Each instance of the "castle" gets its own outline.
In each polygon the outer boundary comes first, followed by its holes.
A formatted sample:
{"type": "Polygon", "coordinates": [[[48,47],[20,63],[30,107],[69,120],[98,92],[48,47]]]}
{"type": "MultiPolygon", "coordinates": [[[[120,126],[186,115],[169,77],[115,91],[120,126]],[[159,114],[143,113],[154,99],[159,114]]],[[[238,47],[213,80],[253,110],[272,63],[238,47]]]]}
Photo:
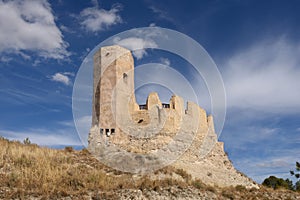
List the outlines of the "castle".
{"type": "Polygon", "coordinates": [[[236,170],[234,168],[224,151],[223,143],[218,141],[214,128],[213,117],[207,116],[206,111],[193,102],[188,102],[185,109],[184,101],[181,97],[174,95],[170,98],[170,103],[162,103],[155,92],[149,94],[146,104],[142,105],[137,105],[134,92],[134,61],[130,51],[120,46],[107,46],[99,49],[94,56],[93,94],[92,125],[89,136],[89,151],[107,165],[116,169],[133,173],[144,173],[152,172],[164,166],[169,165],[185,170],[195,178],[199,178],[207,184],[224,186],[237,185],[243,185],[247,187],[258,187],[256,183],[236,170]]]}

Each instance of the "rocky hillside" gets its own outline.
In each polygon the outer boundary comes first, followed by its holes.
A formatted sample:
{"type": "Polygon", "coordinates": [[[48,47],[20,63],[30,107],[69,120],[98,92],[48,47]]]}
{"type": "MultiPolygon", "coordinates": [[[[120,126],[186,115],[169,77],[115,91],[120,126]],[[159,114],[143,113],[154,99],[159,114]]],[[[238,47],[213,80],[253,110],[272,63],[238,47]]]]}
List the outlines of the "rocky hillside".
{"type": "Polygon", "coordinates": [[[242,186],[220,188],[216,186],[212,187],[204,184],[201,180],[192,179],[190,175],[183,170],[172,167],[167,167],[157,171],[154,174],[141,176],[124,173],[111,169],[103,165],[89,154],[87,150],[76,151],[67,146],[64,150],[57,150],[39,147],[28,142],[27,140],[26,145],[19,142],[10,141],[0,138],[0,199],[300,199],[300,194],[294,192],[283,190],[274,190],[265,188],[261,186],[260,189],[251,188],[247,189],[242,186]]]}

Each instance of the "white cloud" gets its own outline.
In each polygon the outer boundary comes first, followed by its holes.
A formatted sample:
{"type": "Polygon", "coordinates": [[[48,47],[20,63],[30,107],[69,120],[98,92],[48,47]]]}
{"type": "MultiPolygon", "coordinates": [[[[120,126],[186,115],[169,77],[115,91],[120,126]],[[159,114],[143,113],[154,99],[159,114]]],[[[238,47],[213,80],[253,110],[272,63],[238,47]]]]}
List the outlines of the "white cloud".
{"type": "Polygon", "coordinates": [[[70,29],[70,28],[64,25],[60,25],[60,30],[61,30],[68,33],[74,33],[76,32],[70,29]]]}
{"type": "Polygon", "coordinates": [[[70,76],[74,77],[76,75],[72,72],[63,72],[64,75],[70,76]]]}
{"type": "Polygon", "coordinates": [[[144,58],[142,57],[146,55],[147,55],[146,48],[153,48],[157,47],[157,45],[154,41],[149,38],[135,37],[131,37],[120,40],[122,39],[119,38],[114,38],[114,43],[129,49],[132,50],[133,50],[133,55],[138,59],[144,58]]]}
{"type": "Polygon", "coordinates": [[[63,39],[63,35],[56,25],[50,4],[46,0],[36,1],[31,1],[27,0],[25,1],[18,0],[14,1],[0,1],[0,28],[1,26],[0,35],[0,53],[4,52],[15,53],[26,50],[36,52],[40,56],[47,58],[63,59],[70,54],[66,51],[67,43],[63,39]]]}
{"type": "Polygon", "coordinates": [[[225,65],[226,66],[223,74],[225,85],[227,91],[228,103],[229,107],[247,108],[256,109],[269,112],[279,113],[300,112],[300,102],[300,56],[300,45],[289,42],[283,38],[281,38],[275,41],[266,41],[256,44],[233,56],[225,65]]]}
{"type": "Polygon", "coordinates": [[[270,176],[274,176],[286,179],[287,178],[292,179],[294,178],[290,176],[289,170],[293,169],[295,165],[295,161],[296,161],[294,156],[288,156],[290,155],[294,153],[295,152],[289,151],[288,151],[282,155],[279,155],[275,157],[267,157],[255,159],[253,157],[251,160],[248,158],[241,158],[235,164],[238,169],[243,169],[243,173],[244,172],[249,176],[259,183],[262,183],[264,179],[269,177],[270,176]]]}
{"type": "Polygon", "coordinates": [[[169,16],[169,14],[165,11],[161,9],[156,6],[153,5],[148,8],[158,17],[158,18],[172,22],[174,22],[173,18],[169,16]]]}
{"type": "Polygon", "coordinates": [[[167,58],[160,58],[160,62],[165,65],[170,66],[170,60],[167,58]]]}
{"type": "Polygon", "coordinates": [[[119,37],[114,37],[113,40],[113,44],[119,45],[124,47],[132,51],[133,55],[138,59],[142,59],[147,53],[146,49],[148,48],[152,49],[158,47],[158,45],[155,41],[163,39],[168,39],[168,36],[166,35],[158,29],[154,27],[150,27],[152,28],[138,30],[131,32],[131,34],[133,36],[121,38],[119,37]]]}
{"type": "Polygon", "coordinates": [[[7,56],[1,56],[0,59],[1,63],[8,63],[13,60],[11,59],[13,58],[11,58],[7,56]]]}
{"type": "Polygon", "coordinates": [[[150,22],[149,27],[156,27],[156,24],[155,23],[151,23],[150,22]]]}
{"type": "Polygon", "coordinates": [[[286,161],[279,158],[276,158],[270,161],[262,161],[261,163],[257,163],[257,167],[270,168],[277,168],[281,167],[284,168],[282,167],[289,168],[287,167],[291,164],[286,161]]]}
{"type": "Polygon", "coordinates": [[[53,75],[52,74],[51,80],[53,81],[60,82],[66,85],[70,85],[70,78],[68,76],[69,73],[67,72],[63,73],[57,73],[53,75]]]}
{"type": "Polygon", "coordinates": [[[121,5],[119,4],[114,4],[110,10],[100,9],[98,5],[98,3],[94,3],[95,7],[90,7],[85,9],[80,12],[80,19],[82,27],[86,29],[87,31],[96,32],[102,31],[110,27],[111,26],[122,22],[122,17],[118,14],[121,9],[121,5]]]}
{"type": "Polygon", "coordinates": [[[21,131],[1,130],[0,129],[1,136],[2,136],[11,140],[15,140],[22,141],[26,138],[28,137],[32,143],[33,143],[44,146],[63,145],[67,146],[72,145],[82,145],[82,144],[76,134],[69,134],[71,133],[73,129],[69,128],[66,128],[62,129],[57,129],[53,131],[46,129],[33,129],[21,131]]]}

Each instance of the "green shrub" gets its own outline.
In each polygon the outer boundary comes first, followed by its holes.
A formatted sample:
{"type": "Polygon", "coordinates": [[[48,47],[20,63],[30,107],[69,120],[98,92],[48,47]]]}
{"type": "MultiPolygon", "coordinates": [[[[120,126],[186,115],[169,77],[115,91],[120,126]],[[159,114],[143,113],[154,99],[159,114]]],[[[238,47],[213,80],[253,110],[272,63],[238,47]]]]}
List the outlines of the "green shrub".
{"type": "Polygon", "coordinates": [[[247,190],[245,186],[239,185],[238,185],[235,187],[236,191],[243,191],[247,190]]]}
{"type": "Polygon", "coordinates": [[[70,153],[74,151],[73,147],[69,146],[66,146],[65,149],[65,151],[70,153]]]}
{"type": "Polygon", "coordinates": [[[193,181],[192,180],[192,184],[195,188],[199,189],[204,188],[204,184],[198,179],[197,179],[193,181]]]}
{"type": "Polygon", "coordinates": [[[287,189],[291,189],[293,186],[292,187],[292,182],[288,179],[285,180],[281,178],[278,178],[274,176],[270,176],[270,177],[265,179],[262,184],[262,185],[273,188],[274,189],[283,188],[287,189]]]}
{"type": "Polygon", "coordinates": [[[25,145],[30,145],[31,143],[30,139],[28,137],[24,139],[23,142],[25,145]]]}
{"type": "Polygon", "coordinates": [[[234,198],[234,193],[233,193],[230,191],[223,190],[222,192],[222,196],[228,198],[228,199],[233,200],[234,198]]]}

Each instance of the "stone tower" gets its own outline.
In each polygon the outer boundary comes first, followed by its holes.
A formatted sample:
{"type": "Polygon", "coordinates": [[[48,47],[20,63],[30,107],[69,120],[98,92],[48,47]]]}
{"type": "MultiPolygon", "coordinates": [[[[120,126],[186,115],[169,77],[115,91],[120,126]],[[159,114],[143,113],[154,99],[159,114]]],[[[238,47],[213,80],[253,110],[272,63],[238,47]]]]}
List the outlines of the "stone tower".
{"type": "Polygon", "coordinates": [[[133,59],[130,51],[119,46],[109,46],[101,49],[94,55],[94,69],[93,98],[92,121],[92,127],[97,126],[102,134],[110,135],[118,132],[117,122],[118,118],[124,114],[124,113],[133,112],[135,104],[132,102],[135,102],[134,93],[134,79],[133,72],[134,68],[133,59]],[[120,105],[129,105],[127,106],[122,106],[120,105]]]}

